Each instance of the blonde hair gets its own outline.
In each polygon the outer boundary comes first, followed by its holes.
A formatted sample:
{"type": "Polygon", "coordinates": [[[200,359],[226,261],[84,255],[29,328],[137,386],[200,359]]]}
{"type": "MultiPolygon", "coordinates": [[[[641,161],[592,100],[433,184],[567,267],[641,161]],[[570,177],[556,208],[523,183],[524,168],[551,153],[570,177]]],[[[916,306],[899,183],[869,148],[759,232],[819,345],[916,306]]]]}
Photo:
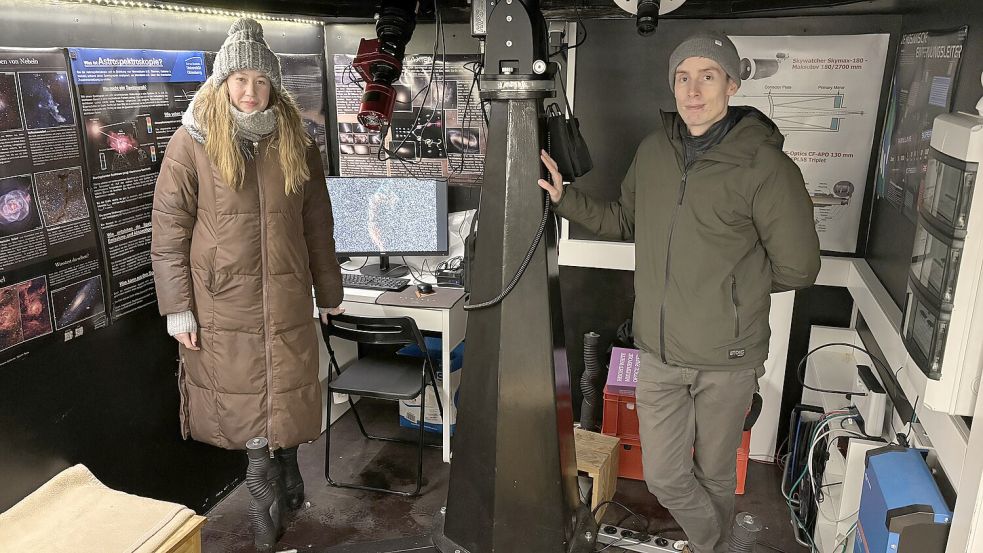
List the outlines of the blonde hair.
{"type": "MultiPolygon", "coordinates": [[[[216,87],[209,79],[196,94],[194,117],[205,134],[205,151],[226,184],[234,190],[240,189],[244,179],[246,162],[231,112],[232,106],[226,80],[216,87]]],[[[276,115],[277,125],[270,148],[278,150],[280,166],[285,178],[284,188],[287,195],[300,191],[304,182],[310,178],[310,173],[306,160],[306,151],[311,142],[303,127],[298,106],[292,96],[285,91],[280,93],[273,90],[269,101],[276,115]]]]}

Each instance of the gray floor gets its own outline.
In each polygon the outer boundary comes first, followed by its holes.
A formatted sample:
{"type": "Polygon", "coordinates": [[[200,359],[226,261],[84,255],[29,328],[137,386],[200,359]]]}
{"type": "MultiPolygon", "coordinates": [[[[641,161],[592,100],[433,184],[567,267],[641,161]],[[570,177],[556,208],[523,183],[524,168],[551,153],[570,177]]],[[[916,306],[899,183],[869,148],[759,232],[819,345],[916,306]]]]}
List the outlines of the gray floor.
{"type": "MultiPolygon", "coordinates": [[[[317,442],[300,447],[298,458],[305,482],[307,504],[294,514],[278,546],[279,551],[296,549],[298,553],[324,553],[338,546],[348,546],[337,551],[363,552],[400,550],[421,552],[425,540],[414,539],[429,533],[434,513],[445,503],[450,466],[441,462],[439,448],[426,448],[424,459],[424,492],[415,499],[330,487],[323,478],[324,450],[323,436],[317,442]],[[387,542],[376,547],[368,542],[387,542]]],[[[373,485],[381,484],[409,488],[413,484],[416,449],[412,446],[363,440],[352,417],[349,413],[332,427],[332,477],[373,485]]],[[[751,462],[748,470],[747,493],[737,499],[738,510],[753,512],[763,520],[766,528],[759,539],[775,549],[759,544],[758,552],[779,551],[798,553],[807,551],[794,541],[786,507],[779,490],[780,474],[775,466],[751,462]]],[[[203,550],[207,553],[251,553],[254,549],[247,515],[249,496],[245,486],[239,486],[207,514],[208,522],[203,530],[203,550]]],[[[643,482],[620,479],[616,499],[647,519],[647,531],[671,538],[684,537],[670,516],[647,491],[643,482]]],[[[364,400],[358,405],[369,430],[384,433],[397,428],[396,405],[389,402],[364,400]]],[[[615,506],[607,511],[604,522],[617,523],[625,513],[615,506]]],[[[631,518],[621,524],[627,528],[637,525],[631,518]]],[[[613,546],[608,552],[619,551],[613,546]]]]}

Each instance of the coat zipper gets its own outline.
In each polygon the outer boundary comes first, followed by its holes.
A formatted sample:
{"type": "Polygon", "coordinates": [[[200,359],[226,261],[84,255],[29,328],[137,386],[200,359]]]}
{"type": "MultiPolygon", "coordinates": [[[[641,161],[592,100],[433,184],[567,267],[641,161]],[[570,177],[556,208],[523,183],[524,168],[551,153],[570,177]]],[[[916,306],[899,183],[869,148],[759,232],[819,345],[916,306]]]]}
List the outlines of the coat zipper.
{"type": "Polygon", "coordinates": [[[740,334],[740,320],[738,307],[739,303],[737,293],[737,284],[735,275],[731,275],[731,283],[732,301],[734,312],[735,325],[734,338],[738,338],[740,334]]]}
{"type": "Polygon", "coordinates": [[[181,427],[182,437],[186,440],[190,435],[190,416],[188,406],[188,400],[186,386],[186,367],[184,355],[180,353],[179,357],[178,378],[181,414],[181,427]]]}
{"type": "Polygon", "coordinates": [[[660,310],[660,351],[661,359],[664,364],[668,364],[666,353],[665,333],[666,317],[666,300],[670,275],[671,249],[672,237],[678,214],[679,208],[682,204],[686,188],[688,172],[688,167],[683,173],[679,188],[677,201],[672,214],[667,242],[666,255],[665,275],[662,299],[660,310]]]}
{"type": "Polygon", "coordinates": [[[266,232],[266,218],[264,193],[259,170],[259,142],[253,142],[254,163],[256,171],[257,185],[260,212],[261,248],[263,309],[265,353],[267,384],[267,435],[270,452],[272,458],[275,440],[272,431],[272,407],[273,387],[272,376],[271,345],[269,326],[268,313],[267,255],[266,232]]]}

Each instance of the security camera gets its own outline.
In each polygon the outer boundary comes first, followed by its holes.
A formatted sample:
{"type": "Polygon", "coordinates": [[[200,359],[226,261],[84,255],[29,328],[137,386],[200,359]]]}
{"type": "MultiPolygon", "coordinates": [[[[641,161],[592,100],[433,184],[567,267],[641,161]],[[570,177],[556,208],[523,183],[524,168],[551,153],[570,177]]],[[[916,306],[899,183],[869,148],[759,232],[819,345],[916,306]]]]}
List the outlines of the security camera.
{"type": "Polygon", "coordinates": [[[648,36],[654,33],[659,24],[659,16],[664,15],[683,5],[686,0],[613,0],[618,7],[635,16],[635,27],[640,35],[644,36],[648,36]]]}
{"type": "Polygon", "coordinates": [[[658,24],[658,17],[674,10],[683,4],[686,0],[614,0],[616,4],[624,10],[636,16],[636,28],[639,34],[643,36],[651,36],[655,31],[658,24]]]}

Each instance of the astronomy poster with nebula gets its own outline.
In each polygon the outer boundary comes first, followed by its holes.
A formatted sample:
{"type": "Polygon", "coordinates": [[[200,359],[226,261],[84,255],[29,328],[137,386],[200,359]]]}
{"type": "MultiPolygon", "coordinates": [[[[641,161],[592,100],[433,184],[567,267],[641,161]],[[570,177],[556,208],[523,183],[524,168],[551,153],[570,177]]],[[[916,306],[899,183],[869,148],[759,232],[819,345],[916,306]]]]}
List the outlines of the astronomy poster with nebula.
{"type": "Polygon", "coordinates": [[[193,96],[205,78],[204,52],[198,51],[134,50],[69,48],[69,56],[81,107],[80,117],[85,143],[85,153],[92,182],[91,193],[108,281],[110,312],[114,321],[131,312],[156,302],[150,256],[152,199],[166,144],[181,125],[181,119],[193,96]]]}
{"type": "Polygon", "coordinates": [[[339,167],[341,176],[389,176],[448,179],[451,184],[474,185],[481,184],[487,140],[487,133],[476,81],[477,56],[463,54],[434,57],[428,54],[405,55],[401,76],[394,82],[395,104],[390,127],[381,135],[359,124],[357,119],[364,84],[352,67],[354,55],[338,54],[333,56],[334,107],[336,111],[339,167]]]}
{"type": "Polygon", "coordinates": [[[86,193],[78,121],[65,51],[61,49],[31,50],[0,49],[0,365],[21,357],[51,341],[67,341],[106,325],[104,291],[97,237],[91,219],[91,207],[86,193]]]}

